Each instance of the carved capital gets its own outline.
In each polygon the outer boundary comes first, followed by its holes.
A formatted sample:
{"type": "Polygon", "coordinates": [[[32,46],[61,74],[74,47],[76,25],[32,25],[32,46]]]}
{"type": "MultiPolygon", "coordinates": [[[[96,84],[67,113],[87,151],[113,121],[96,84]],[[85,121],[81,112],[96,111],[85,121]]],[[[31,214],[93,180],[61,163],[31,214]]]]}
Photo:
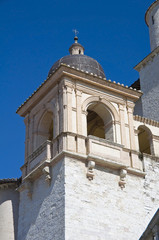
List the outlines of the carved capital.
{"type": "Polygon", "coordinates": [[[119,109],[120,111],[124,111],[124,105],[120,104],[119,105],[119,109]]]}
{"type": "Polygon", "coordinates": [[[30,121],[29,116],[29,114],[27,114],[24,120],[24,123],[26,127],[28,126],[30,121]]]}
{"type": "Polygon", "coordinates": [[[81,97],[82,95],[82,91],[77,89],[77,87],[75,90],[76,96],[81,97]]]}
{"type": "Polygon", "coordinates": [[[88,111],[83,111],[81,112],[87,116],[88,115],[88,111]]]}

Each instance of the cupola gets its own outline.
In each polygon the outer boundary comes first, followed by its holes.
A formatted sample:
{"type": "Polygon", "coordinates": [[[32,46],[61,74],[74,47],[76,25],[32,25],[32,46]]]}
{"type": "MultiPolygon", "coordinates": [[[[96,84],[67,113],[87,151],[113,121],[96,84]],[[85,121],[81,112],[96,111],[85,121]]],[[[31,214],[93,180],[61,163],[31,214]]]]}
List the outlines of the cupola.
{"type": "Polygon", "coordinates": [[[84,55],[84,47],[80,44],[78,42],[78,38],[76,35],[74,38],[74,43],[70,46],[69,51],[70,55],[65,56],[61,58],[56,62],[54,63],[49,72],[48,76],[53,73],[56,69],[60,67],[61,64],[65,64],[78,70],[79,70],[102,77],[102,78],[106,78],[104,71],[100,64],[94,59],[88,56],[84,55]]]}

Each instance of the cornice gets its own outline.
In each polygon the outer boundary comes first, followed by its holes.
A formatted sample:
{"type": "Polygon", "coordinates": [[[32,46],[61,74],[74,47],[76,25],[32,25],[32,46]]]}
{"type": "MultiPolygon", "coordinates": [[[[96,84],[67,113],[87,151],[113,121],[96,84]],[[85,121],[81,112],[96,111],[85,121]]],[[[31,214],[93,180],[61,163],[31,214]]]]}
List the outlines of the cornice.
{"type": "Polygon", "coordinates": [[[119,83],[114,82],[116,81],[107,80],[97,77],[89,78],[85,78],[87,77],[80,74],[76,75],[76,72],[68,72],[64,71],[65,76],[67,76],[73,79],[76,79],[80,81],[84,81],[84,82],[89,84],[89,83],[96,86],[100,88],[104,88],[104,89],[117,94],[127,97],[131,99],[135,99],[138,100],[138,99],[142,94],[143,93],[139,90],[134,89],[131,87],[125,86],[119,83]]]}
{"type": "Polygon", "coordinates": [[[156,48],[147,56],[133,68],[137,71],[140,72],[141,69],[146,66],[147,63],[153,60],[153,58],[159,54],[159,47],[156,48]]]}
{"type": "Polygon", "coordinates": [[[96,75],[96,74],[85,72],[81,70],[68,66],[70,65],[61,64],[59,68],[54,71],[34,92],[17,110],[16,113],[23,117],[30,111],[35,104],[44,97],[46,93],[50,91],[50,89],[54,87],[56,84],[61,78],[66,76],[72,78],[73,80],[77,80],[97,86],[101,87],[99,88],[104,88],[108,90],[119,94],[128,97],[137,101],[138,99],[142,94],[140,90],[133,89],[132,87],[125,86],[122,84],[114,82],[116,81],[106,80],[107,79],[96,75]]]}
{"type": "Polygon", "coordinates": [[[156,121],[151,119],[146,118],[141,116],[135,115],[134,118],[135,121],[143,122],[142,123],[151,125],[157,127],[159,127],[159,122],[156,121]]]}

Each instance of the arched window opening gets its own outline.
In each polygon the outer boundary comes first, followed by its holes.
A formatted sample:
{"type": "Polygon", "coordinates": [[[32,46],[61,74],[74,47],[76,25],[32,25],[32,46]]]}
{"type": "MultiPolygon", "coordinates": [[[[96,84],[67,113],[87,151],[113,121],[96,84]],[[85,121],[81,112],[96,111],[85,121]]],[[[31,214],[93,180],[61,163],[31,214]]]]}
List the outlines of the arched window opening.
{"type": "Polygon", "coordinates": [[[153,154],[152,138],[152,134],[150,132],[146,127],[142,126],[141,125],[138,129],[139,132],[138,133],[139,146],[139,150],[141,153],[152,154],[153,154]]]}
{"type": "Polygon", "coordinates": [[[98,116],[96,112],[89,110],[88,109],[87,122],[87,135],[90,135],[95,136],[101,138],[105,138],[104,123],[102,119],[98,116]]]}
{"type": "Polygon", "coordinates": [[[112,141],[114,141],[114,135],[113,118],[111,112],[107,109],[105,105],[101,103],[94,103],[90,105],[87,110],[88,113],[87,118],[87,135],[92,135],[101,138],[106,139],[112,141]]]}
{"type": "Polygon", "coordinates": [[[39,146],[47,140],[48,140],[52,141],[53,139],[53,114],[50,112],[46,112],[48,113],[45,113],[41,120],[39,124],[38,131],[38,146],[39,146]]]}

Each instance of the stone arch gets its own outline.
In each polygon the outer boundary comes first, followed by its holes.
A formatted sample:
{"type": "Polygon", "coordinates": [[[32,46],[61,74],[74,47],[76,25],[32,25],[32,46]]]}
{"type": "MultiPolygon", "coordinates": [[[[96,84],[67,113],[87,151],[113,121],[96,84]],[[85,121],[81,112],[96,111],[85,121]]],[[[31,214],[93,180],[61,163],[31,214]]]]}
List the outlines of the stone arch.
{"type": "Polygon", "coordinates": [[[54,128],[53,113],[51,111],[47,111],[45,110],[41,116],[37,125],[37,136],[36,143],[37,141],[37,146],[39,146],[47,140],[48,140],[52,141],[53,139],[54,132],[54,128]]]}
{"type": "Polygon", "coordinates": [[[98,96],[90,96],[92,97],[88,97],[84,102],[82,105],[82,111],[85,112],[90,104],[94,103],[92,102],[103,103],[110,111],[112,115],[113,113],[114,119],[115,121],[119,121],[119,116],[117,110],[115,108],[110,102],[103,98],[101,98],[98,96]]]}
{"type": "Polygon", "coordinates": [[[97,96],[93,96],[95,97],[90,97],[86,99],[82,106],[82,108],[83,112],[87,112],[87,128],[86,126],[87,131],[87,135],[92,135],[97,137],[104,138],[111,141],[116,141],[116,131],[115,124],[118,120],[119,122],[119,117],[117,111],[113,105],[109,102],[108,101],[97,96]]]}
{"type": "Polygon", "coordinates": [[[154,154],[154,151],[152,137],[152,133],[150,129],[146,126],[144,125],[140,125],[138,128],[138,137],[139,147],[139,151],[142,153],[150,154],[150,155],[154,154]]]}
{"type": "Polygon", "coordinates": [[[45,105],[41,106],[41,110],[39,112],[36,117],[35,127],[35,131],[38,131],[38,127],[41,119],[43,115],[47,112],[53,112],[53,118],[55,114],[55,107],[53,103],[52,105],[50,101],[49,103],[48,103],[45,105]]]}

